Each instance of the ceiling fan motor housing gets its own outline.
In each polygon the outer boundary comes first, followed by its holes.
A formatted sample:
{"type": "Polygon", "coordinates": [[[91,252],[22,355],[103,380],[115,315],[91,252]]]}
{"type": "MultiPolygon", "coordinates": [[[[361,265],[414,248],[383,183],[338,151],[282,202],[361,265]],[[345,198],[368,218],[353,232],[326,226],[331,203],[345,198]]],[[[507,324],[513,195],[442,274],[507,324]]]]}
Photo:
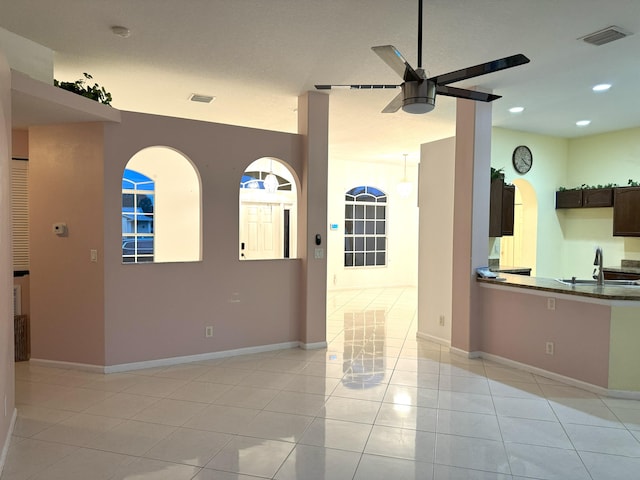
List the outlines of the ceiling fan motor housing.
{"type": "Polygon", "coordinates": [[[427,79],[419,81],[407,81],[402,85],[404,98],[402,108],[404,112],[415,114],[422,114],[427,113],[434,109],[436,92],[436,83],[427,79]]]}

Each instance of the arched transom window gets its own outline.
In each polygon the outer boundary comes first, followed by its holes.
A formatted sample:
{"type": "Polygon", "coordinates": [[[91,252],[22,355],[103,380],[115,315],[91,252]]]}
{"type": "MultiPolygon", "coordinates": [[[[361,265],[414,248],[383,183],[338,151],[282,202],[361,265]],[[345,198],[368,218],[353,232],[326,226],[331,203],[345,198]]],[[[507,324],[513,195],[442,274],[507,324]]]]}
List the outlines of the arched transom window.
{"type": "Polygon", "coordinates": [[[254,260],[295,258],[297,254],[297,191],[294,176],[285,164],[277,159],[269,157],[263,157],[252,162],[245,170],[240,180],[239,256],[240,260],[254,260]]]}

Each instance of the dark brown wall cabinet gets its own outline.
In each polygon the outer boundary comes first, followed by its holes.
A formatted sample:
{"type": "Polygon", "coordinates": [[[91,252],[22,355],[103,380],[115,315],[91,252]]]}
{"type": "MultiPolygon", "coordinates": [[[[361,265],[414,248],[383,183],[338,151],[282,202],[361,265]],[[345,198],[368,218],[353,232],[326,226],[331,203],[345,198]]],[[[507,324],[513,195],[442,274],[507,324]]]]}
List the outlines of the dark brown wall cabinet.
{"type": "Polygon", "coordinates": [[[556,191],[556,209],[567,208],[578,208],[582,207],[582,190],[566,190],[562,191],[556,191]]]}
{"type": "Polygon", "coordinates": [[[631,273],[616,271],[612,271],[605,269],[603,269],[604,280],[636,280],[640,279],[640,273],[631,273]]]}
{"type": "Polygon", "coordinates": [[[515,186],[511,185],[505,185],[503,179],[496,179],[491,181],[490,200],[489,225],[489,237],[513,236],[514,228],[514,214],[515,192],[515,186]]]}
{"type": "Polygon", "coordinates": [[[613,188],[602,188],[600,189],[570,190],[560,191],[556,192],[556,209],[567,208],[580,208],[611,207],[613,204],[613,188]]]}
{"type": "Polygon", "coordinates": [[[622,188],[614,188],[613,236],[640,236],[640,187],[626,187],[622,188]]]}

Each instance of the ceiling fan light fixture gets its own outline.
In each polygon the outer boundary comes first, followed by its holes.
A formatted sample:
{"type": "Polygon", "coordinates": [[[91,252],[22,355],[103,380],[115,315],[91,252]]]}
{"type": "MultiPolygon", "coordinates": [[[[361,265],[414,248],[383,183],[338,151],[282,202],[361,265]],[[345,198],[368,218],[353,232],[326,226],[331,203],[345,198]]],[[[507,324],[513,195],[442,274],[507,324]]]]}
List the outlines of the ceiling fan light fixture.
{"type": "Polygon", "coordinates": [[[423,81],[408,81],[404,83],[403,90],[404,97],[403,101],[402,110],[408,113],[415,114],[422,114],[427,113],[433,110],[435,106],[436,85],[435,82],[425,80],[423,81]]]}
{"type": "Polygon", "coordinates": [[[426,99],[415,98],[411,99],[406,99],[402,107],[402,110],[407,113],[414,114],[422,114],[430,112],[434,109],[434,102],[429,103],[426,99]]]}

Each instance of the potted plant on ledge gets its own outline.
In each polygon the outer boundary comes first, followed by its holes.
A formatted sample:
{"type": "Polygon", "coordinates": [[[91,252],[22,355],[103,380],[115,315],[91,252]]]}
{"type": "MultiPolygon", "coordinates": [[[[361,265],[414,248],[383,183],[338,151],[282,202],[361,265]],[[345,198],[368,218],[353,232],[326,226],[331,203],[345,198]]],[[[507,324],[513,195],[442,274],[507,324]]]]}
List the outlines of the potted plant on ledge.
{"type": "Polygon", "coordinates": [[[80,79],[73,82],[61,82],[54,78],[54,86],[55,86],[98,102],[110,106],[112,99],[111,93],[107,92],[104,87],[99,86],[96,82],[93,86],[85,85],[86,80],[92,80],[93,78],[89,73],[83,73],[85,79],[80,79]]]}

